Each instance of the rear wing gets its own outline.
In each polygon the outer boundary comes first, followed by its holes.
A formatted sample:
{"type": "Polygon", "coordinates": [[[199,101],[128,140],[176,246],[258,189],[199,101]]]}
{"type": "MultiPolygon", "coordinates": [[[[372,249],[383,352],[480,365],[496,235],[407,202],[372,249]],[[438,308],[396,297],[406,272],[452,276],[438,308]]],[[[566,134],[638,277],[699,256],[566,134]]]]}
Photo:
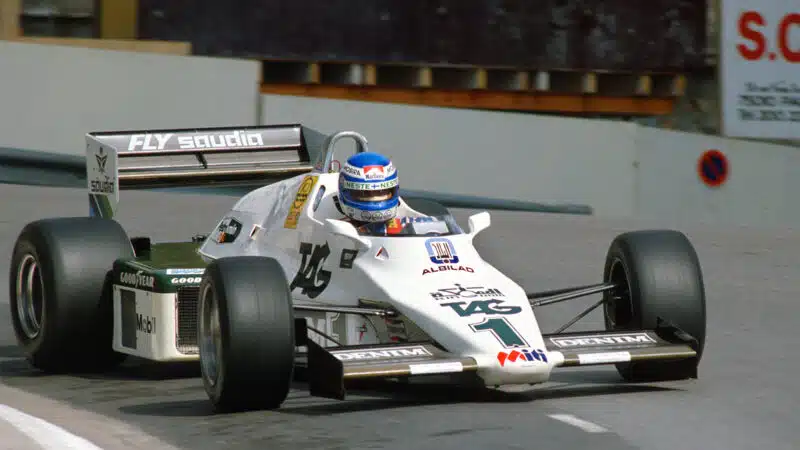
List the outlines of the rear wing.
{"type": "Polygon", "coordinates": [[[161,188],[170,187],[264,185],[312,171],[319,160],[323,142],[328,136],[298,124],[267,126],[106,132],[95,132],[86,134],[87,154],[87,176],[91,216],[113,218],[119,199],[119,190],[161,188]]]}

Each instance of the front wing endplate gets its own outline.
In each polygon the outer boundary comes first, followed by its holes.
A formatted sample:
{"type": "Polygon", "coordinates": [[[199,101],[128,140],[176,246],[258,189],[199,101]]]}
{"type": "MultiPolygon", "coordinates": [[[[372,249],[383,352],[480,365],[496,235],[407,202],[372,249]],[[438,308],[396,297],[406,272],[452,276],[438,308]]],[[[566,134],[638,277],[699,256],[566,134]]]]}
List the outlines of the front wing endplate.
{"type": "Polygon", "coordinates": [[[429,342],[332,347],[325,348],[309,339],[306,343],[308,350],[307,356],[308,378],[310,394],[314,396],[344,400],[346,393],[345,384],[347,380],[419,376],[424,375],[451,374],[477,371],[478,365],[473,358],[456,356],[440,349],[429,342]]]}

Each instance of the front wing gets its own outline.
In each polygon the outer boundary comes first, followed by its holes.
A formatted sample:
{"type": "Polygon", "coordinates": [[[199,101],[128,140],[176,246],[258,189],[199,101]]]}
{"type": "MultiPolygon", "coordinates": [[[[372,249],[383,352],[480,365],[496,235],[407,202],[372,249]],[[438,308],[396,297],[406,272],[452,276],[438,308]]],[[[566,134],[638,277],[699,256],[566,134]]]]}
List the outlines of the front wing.
{"type": "MultiPolygon", "coordinates": [[[[307,346],[308,352],[297,362],[307,367],[310,394],[314,396],[345,400],[347,381],[374,378],[408,377],[476,372],[481,368],[474,358],[450,353],[429,342],[329,347],[324,347],[306,338],[307,332],[304,321],[297,321],[298,345],[307,346]]],[[[625,332],[585,332],[544,335],[550,363],[555,367],[568,367],[610,364],[634,361],[691,359],[697,357],[697,340],[674,326],[660,326],[656,329],[625,332]]],[[[503,352],[503,359],[523,357],[521,353],[512,351],[503,352]]]]}

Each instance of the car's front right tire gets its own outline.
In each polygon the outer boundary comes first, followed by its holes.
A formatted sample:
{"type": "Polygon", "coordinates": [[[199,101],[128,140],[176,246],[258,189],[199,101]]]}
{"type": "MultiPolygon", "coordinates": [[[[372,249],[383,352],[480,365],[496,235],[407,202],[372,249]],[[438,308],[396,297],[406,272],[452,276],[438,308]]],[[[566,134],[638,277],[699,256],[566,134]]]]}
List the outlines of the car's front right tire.
{"type": "Polygon", "coordinates": [[[237,256],[217,259],[209,264],[201,281],[198,314],[198,338],[202,379],[207,395],[218,412],[230,412],[259,409],[274,409],[279,407],[288,396],[294,370],[295,347],[294,320],[290,291],[281,266],[275,259],[255,256],[237,256]]]}

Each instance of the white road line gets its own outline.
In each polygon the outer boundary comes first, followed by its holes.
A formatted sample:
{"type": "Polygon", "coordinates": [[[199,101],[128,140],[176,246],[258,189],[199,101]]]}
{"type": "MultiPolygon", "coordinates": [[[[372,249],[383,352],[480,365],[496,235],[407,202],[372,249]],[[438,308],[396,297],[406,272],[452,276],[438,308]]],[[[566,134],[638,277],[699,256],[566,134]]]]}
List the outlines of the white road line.
{"type": "Polygon", "coordinates": [[[548,416],[552,418],[563,422],[581,429],[587,432],[592,433],[603,433],[609,431],[605,428],[593,423],[568,414],[549,414],[548,416]]]}
{"type": "Polygon", "coordinates": [[[32,416],[6,405],[0,404],[0,419],[4,420],[41,446],[44,450],[103,450],[84,438],[74,435],[63,429],[55,425],[34,416],[32,416]]]}

